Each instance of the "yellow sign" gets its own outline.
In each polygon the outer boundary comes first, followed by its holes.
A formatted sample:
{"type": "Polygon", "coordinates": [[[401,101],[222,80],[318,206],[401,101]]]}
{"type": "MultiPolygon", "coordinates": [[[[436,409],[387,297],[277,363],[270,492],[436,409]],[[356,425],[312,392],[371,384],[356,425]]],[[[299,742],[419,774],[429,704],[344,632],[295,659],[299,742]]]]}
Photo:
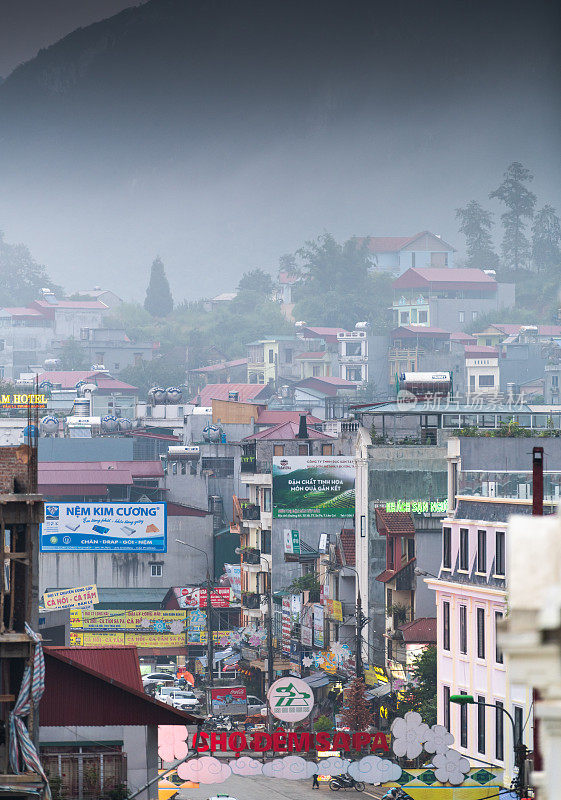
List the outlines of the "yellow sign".
{"type": "Polygon", "coordinates": [[[184,628],[186,621],[186,610],[101,610],[97,611],[75,610],[70,612],[70,629],[97,630],[143,630],[150,631],[162,629],[169,631],[172,623],[182,623],[184,628]]]}
{"type": "Polygon", "coordinates": [[[185,637],[183,633],[179,635],[166,633],[157,634],[125,633],[125,645],[134,645],[140,648],[152,648],[185,647],[185,637]]]}
{"type": "Polygon", "coordinates": [[[101,633],[80,633],[70,632],[70,646],[105,646],[124,645],[124,633],[113,632],[101,633]]]}
{"type": "Polygon", "coordinates": [[[1,397],[0,404],[2,408],[15,409],[27,409],[28,407],[39,408],[47,408],[47,397],[43,394],[2,394],[1,397]]]}
{"type": "Polygon", "coordinates": [[[342,605],[341,601],[337,600],[333,600],[333,618],[337,621],[342,622],[343,620],[342,609],[342,605]]]}
{"type": "Polygon", "coordinates": [[[385,672],[383,668],[376,666],[372,666],[364,670],[364,679],[366,684],[370,686],[376,686],[382,683],[388,683],[388,679],[385,672]]]}
{"type": "Polygon", "coordinates": [[[43,604],[46,611],[51,611],[68,608],[69,609],[78,609],[82,607],[90,607],[99,602],[97,588],[96,584],[88,586],[45,592],[43,598],[43,604]]]}

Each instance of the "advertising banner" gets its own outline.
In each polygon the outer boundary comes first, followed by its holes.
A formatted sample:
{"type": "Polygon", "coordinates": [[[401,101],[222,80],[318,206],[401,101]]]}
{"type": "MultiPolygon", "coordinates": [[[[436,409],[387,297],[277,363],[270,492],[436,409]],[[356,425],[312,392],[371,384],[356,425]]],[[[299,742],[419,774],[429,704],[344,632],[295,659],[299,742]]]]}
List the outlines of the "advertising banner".
{"type": "Polygon", "coordinates": [[[314,604],[313,609],[313,638],[314,646],[319,647],[324,647],[324,608],[319,604],[314,604]]]}
{"type": "Polygon", "coordinates": [[[292,621],[291,608],[291,599],[290,594],[282,597],[282,652],[286,654],[290,654],[290,645],[292,621]]]}
{"type": "Polygon", "coordinates": [[[70,646],[100,646],[133,645],[139,648],[157,649],[162,648],[185,647],[185,634],[178,635],[166,633],[157,634],[131,633],[111,631],[99,632],[80,632],[70,631],[70,646]]]}
{"type": "Polygon", "coordinates": [[[125,633],[125,645],[133,645],[139,648],[148,648],[152,649],[178,647],[185,647],[185,638],[184,634],[175,634],[165,633],[155,634],[133,633],[125,633]]]}
{"type": "Polygon", "coordinates": [[[234,597],[241,599],[241,564],[226,564],[225,562],[224,567],[229,580],[234,597]]]}
{"type": "Polygon", "coordinates": [[[89,608],[93,605],[99,603],[97,588],[95,584],[90,586],[45,592],[43,598],[44,611],[52,611],[67,608],[72,609],[89,608]]]}
{"type": "Polygon", "coordinates": [[[166,552],[167,544],[167,525],[166,502],[151,503],[45,503],[45,522],[41,525],[40,548],[42,552],[166,552]]]}
{"type": "Polygon", "coordinates": [[[354,517],[355,499],[355,462],[352,457],[336,456],[275,456],[273,460],[273,517],[278,518],[341,517],[354,517]]]}
{"type": "Polygon", "coordinates": [[[284,554],[294,554],[299,555],[301,554],[300,541],[300,535],[298,530],[284,529],[283,533],[284,537],[284,554]]]}
{"type": "Polygon", "coordinates": [[[272,684],[267,693],[267,699],[271,714],[282,721],[293,722],[301,721],[310,715],[314,706],[314,697],[313,692],[309,685],[299,678],[288,676],[279,679],[272,684]]]}
{"type": "Polygon", "coordinates": [[[342,605],[341,601],[337,600],[332,600],[332,613],[333,619],[339,622],[343,622],[342,605]]]}
{"type": "MultiPolygon", "coordinates": [[[[199,608],[204,609],[207,604],[207,590],[194,587],[175,587],[174,591],[180,607],[188,609],[199,608]]],[[[211,606],[214,608],[229,608],[232,593],[230,587],[221,587],[211,589],[211,606]]]]}
{"type": "Polygon", "coordinates": [[[240,715],[247,716],[247,692],[244,686],[224,687],[210,689],[212,714],[215,715],[240,715]]]}
{"type": "Polygon", "coordinates": [[[187,611],[167,610],[106,610],[94,611],[72,610],[70,614],[70,628],[86,630],[120,630],[124,629],[144,631],[170,632],[178,634],[185,628],[187,611]]]}
{"type": "Polygon", "coordinates": [[[306,647],[311,647],[313,643],[313,606],[306,606],[302,609],[301,616],[301,644],[306,647]]]}

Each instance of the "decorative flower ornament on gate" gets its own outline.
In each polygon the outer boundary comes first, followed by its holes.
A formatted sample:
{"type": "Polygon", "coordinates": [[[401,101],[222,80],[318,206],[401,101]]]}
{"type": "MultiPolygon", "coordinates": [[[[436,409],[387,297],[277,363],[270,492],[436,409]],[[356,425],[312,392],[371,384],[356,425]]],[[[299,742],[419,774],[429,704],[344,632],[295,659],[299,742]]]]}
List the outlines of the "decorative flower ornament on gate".
{"type": "Polygon", "coordinates": [[[432,760],[435,770],[435,775],[438,781],[455,785],[461,784],[471,768],[469,760],[450,747],[454,742],[454,737],[444,726],[436,724],[430,727],[422,721],[421,715],[416,712],[410,711],[401,718],[394,719],[390,729],[394,737],[392,745],[393,752],[399,757],[406,757],[410,759],[418,757],[424,749],[428,753],[435,754],[432,760]]]}

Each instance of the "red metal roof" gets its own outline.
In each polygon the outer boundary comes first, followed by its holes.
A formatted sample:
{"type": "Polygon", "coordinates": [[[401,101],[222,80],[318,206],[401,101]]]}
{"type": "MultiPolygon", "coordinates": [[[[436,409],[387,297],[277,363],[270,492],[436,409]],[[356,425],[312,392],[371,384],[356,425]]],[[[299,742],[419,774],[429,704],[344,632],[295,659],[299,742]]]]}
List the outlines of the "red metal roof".
{"type": "Polygon", "coordinates": [[[53,470],[41,469],[38,475],[39,490],[43,492],[45,485],[53,486],[73,486],[80,487],[93,485],[105,487],[109,485],[133,485],[133,476],[129,470],[115,470],[109,471],[91,470],[53,470]]]}
{"type": "MultiPolygon", "coordinates": [[[[299,423],[301,414],[297,411],[279,410],[272,410],[264,408],[258,415],[257,425],[276,425],[287,421],[299,423]]],[[[322,422],[322,420],[310,414],[306,414],[306,420],[308,425],[318,424],[322,422]]]]}
{"type": "Polygon", "coordinates": [[[405,326],[401,326],[393,330],[391,333],[392,338],[414,338],[426,336],[432,338],[439,338],[446,339],[451,338],[450,332],[436,327],[420,325],[409,325],[405,326]]]}
{"type": "Polygon", "coordinates": [[[378,532],[384,535],[393,535],[406,536],[415,534],[415,529],[413,519],[410,513],[406,512],[389,512],[381,508],[375,508],[376,520],[378,532]]]}
{"type": "Polygon", "coordinates": [[[278,279],[280,284],[292,284],[296,283],[301,279],[296,275],[292,274],[286,271],[280,271],[278,275],[278,279]]]}
{"type": "Polygon", "coordinates": [[[40,491],[44,496],[52,498],[57,498],[69,496],[74,497],[98,497],[108,494],[107,484],[81,484],[77,485],[63,484],[52,484],[40,482],[39,487],[40,491]]]}
{"type": "Polygon", "coordinates": [[[26,307],[6,307],[1,310],[7,312],[12,316],[31,317],[44,316],[40,310],[32,308],[26,307]]]}
{"type": "Polygon", "coordinates": [[[99,476],[100,471],[104,476],[107,472],[111,473],[115,471],[128,471],[134,478],[147,477],[163,477],[164,473],[160,459],[156,460],[118,461],[83,462],[61,461],[42,461],[38,463],[39,474],[43,471],[48,472],[66,471],[70,470],[74,472],[78,471],[95,473],[99,476]]]}
{"type": "Polygon", "coordinates": [[[258,398],[263,393],[270,394],[270,390],[267,385],[261,384],[223,383],[209,384],[200,391],[196,399],[200,406],[210,406],[213,399],[220,400],[228,400],[230,392],[237,392],[239,402],[244,402],[258,398]]]}
{"type": "Polygon", "coordinates": [[[361,245],[366,240],[368,250],[372,253],[379,253],[398,252],[422,237],[427,235],[439,240],[443,247],[443,250],[451,251],[455,251],[454,247],[442,239],[429,231],[422,231],[412,236],[406,237],[365,237],[358,240],[361,245]]]}
{"type": "Polygon", "coordinates": [[[306,352],[300,353],[295,356],[296,359],[311,359],[309,360],[319,359],[323,358],[327,353],[324,351],[313,351],[311,352],[306,352]]]}
{"type": "Polygon", "coordinates": [[[58,648],[45,647],[45,691],[41,700],[39,713],[42,726],[85,726],[187,724],[196,723],[198,718],[149,697],[141,690],[111,676],[121,670],[121,676],[132,680],[132,667],[122,668],[110,662],[120,660],[125,652],[136,648],[98,648],[104,651],[108,650],[110,655],[100,654],[99,658],[92,653],[88,658],[96,662],[96,669],[80,662],[72,652],[73,648],[64,648],[64,652],[57,652],[58,648]]]}
{"type": "Polygon", "coordinates": [[[470,334],[463,332],[452,332],[450,335],[450,340],[468,344],[471,342],[476,342],[476,337],[470,334]]]}
{"type": "Polygon", "coordinates": [[[436,618],[421,617],[410,622],[399,626],[399,630],[402,632],[405,643],[417,644],[429,644],[436,643],[437,639],[437,622],[436,618]]]}
{"type": "Polygon", "coordinates": [[[103,373],[96,371],[73,370],[71,371],[46,371],[38,375],[38,383],[40,384],[44,381],[48,381],[55,385],[60,385],[62,389],[71,389],[75,388],[78,382],[83,381],[94,383],[101,389],[127,391],[138,391],[137,387],[131,385],[115,379],[103,373]]]}
{"type": "Polygon", "coordinates": [[[394,578],[401,572],[407,568],[416,561],[416,558],[412,558],[411,560],[402,565],[397,569],[386,569],[375,578],[375,580],[385,583],[394,578]]]}
{"type": "Polygon", "coordinates": [[[242,366],[247,364],[248,360],[247,358],[243,358],[234,360],[221,362],[222,363],[213,364],[193,369],[192,372],[199,373],[219,372],[225,369],[238,366],[242,366]]]}
{"type": "Polygon", "coordinates": [[[108,306],[104,303],[98,300],[57,300],[53,303],[43,300],[33,301],[32,305],[51,310],[61,309],[84,310],[107,310],[108,306]]]}
{"type": "MultiPolygon", "coordinates": [[[[521,328],[525,327],[525,324],[521,323],[493,323],[488,327],[493,327],[509,335],[518,333],[521,328]]],[[[536,325],[538,335],[543,336],[557,336],[561,335],[561,326],[553,325],[536,325]]]]}
{"type": "Polygon", "coordinates": [[[497,283],[495,279],[481,270],[468,268],[410,268],[392,283],[394,289],[417,288],[435,288],[444,289],[475,288],[480,289],[484,287],[492,291],[496,291],[497,283]]]}
{"type": "Polygon", "coordinates": [[[169,516],[180,516],[203,517],[213,514],[211,511],[196,508],[177,503],[167,502],[167,512],[169,516]]]}
{"type": "Polygon", "coordinates": [[[296,385],[297,388],[309,388],[320,392],[328,396],[336,396],[338,388],[345,389],[356,389],[357,384],[347,380],[335,377],[311,377],[299,381],[296,385]]]}
{"type": "Polygon", "coordinates": [[[305,326],[299,330],[303,334],[307,333],[312,335],[310,336],[304,336],[304,338],[321,338],[328,342],[337,342],[337,333],[349,333],[346,329],[338,327],[329,327],[305,326]]]}
{"type": "MultiPolygon", "coordinates": [[[[275,441],[284,440],[293,440],[298,439],[299,423],[295,422],[287,421],[253,434],[245,438],[244,441],[253,440],[271,440],[275,441]]],[[[334,437],[310,427],[308,427],[306,439],[320,439],[332,442],[334,437]]]]}
{"type": "Polygon", "coordinates": [[[498,356],[498,352],[497,348],[491,346],[477,345],[465,345],[465,358],[473,357],[479,355],[498,356]]]}
{"type": "Polygon", "coordinates": [[[143,690],[137,650],[135,646],[101,647],[70,647],[55,646],[46,648],[47,652],[64,656],[66,660],[89,668],[108,677],[139,691],[143,690]]]}

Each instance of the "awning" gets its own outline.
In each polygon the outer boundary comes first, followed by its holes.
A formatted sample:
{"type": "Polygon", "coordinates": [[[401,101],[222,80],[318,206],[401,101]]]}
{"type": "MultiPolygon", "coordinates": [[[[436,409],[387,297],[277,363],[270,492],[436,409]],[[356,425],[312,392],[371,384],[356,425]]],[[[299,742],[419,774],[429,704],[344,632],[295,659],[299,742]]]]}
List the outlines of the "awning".
{"type": "Polygon", "coordinates": [[[392,688],[390,682],[385,682],[367,691],[365,695],[367,699],[371,699],[380,698],[391,694],[392,688]]]}
{"type": "MultiPolygon", "coordinates": [[[[222,651],[218,651],[213,654],[213,663],[217,663],[231,658],[234,654],[232,648],[228,648],[227,650],[222,651]]],[[[200,662],[203,667],[207,666],[207,655],[200,655],[202,656],[197,656],[197,660],[200,662]]],[[[239,657],[236,654],[235,658],[237,661],[239,657]]]]}
{"type": "Polygon", "coordinates": [[[303,678],[303,681],[308,684],[312,688],[320,688],[329,684],[330,682],[328,677],[325,673],[320,671],[303,678]]]}

